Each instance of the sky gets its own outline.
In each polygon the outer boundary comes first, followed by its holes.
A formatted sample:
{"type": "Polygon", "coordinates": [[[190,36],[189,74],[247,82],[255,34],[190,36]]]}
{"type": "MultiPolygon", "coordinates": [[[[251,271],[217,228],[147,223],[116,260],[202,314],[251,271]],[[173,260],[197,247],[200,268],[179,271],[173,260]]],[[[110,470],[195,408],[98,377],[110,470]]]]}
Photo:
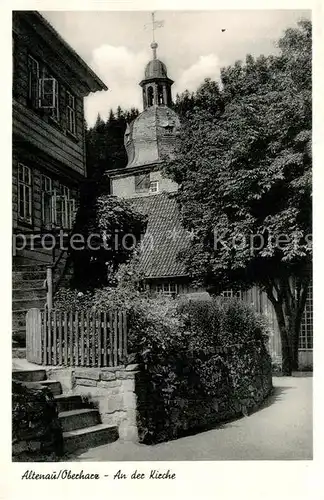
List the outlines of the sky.
{"type": "MultiPolygon", "coordinates": [[[[300,18],[310,18],[310,11],[300,10],[263,10],[159,11],[155,13],[155,20],[164,20],[164,26],[155,30],[155,38],[158,43],[157,56],[167,65],[169,77],[175,82],[172,88],[173,96],[185,90],[195,91],[205,78],[219,79],[220,68],[232,64],[237,60],[244,59],[248,53],[258,56],[277,52],[275,43],[287,27],[294,27],[300,18]]],[[[49,11],[41,13],[108,86],[109,90],[95,93],[85,98],[85,112],[88,125],[93,126],[99,112],[103,120],[108,117],[110,109],[116,109],[119,104],[124,109],[135,107],[142,111],[141,89],[138,84],[143,77],[145,65],[152,57],[150,46],[152,39],[152,31],[150,26],[146,26],[151,20],[151,13],[147,11],[49,11]]]]}

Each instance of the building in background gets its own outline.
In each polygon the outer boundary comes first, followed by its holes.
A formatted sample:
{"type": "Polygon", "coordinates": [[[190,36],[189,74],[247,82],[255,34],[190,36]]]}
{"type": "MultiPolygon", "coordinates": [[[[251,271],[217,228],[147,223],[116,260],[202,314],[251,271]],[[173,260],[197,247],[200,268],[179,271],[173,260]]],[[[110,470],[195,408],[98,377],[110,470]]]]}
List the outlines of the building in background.
{"type": "MultiPolygon", "coordinates": [[[[140,255],[140,265],[145,277],[145,283],[151,290],[168,295],[190,294],[191,299],[209,296],[205,290],[192,288],[189,278],[179,257],[179,253],[190,242],[190,234],[182,227],[175,198],[178,187],[176,183],[162,175],[162,167],[165,160],[173,157],[177,146],[177,137],[181,125],[178,115],[171,109],[172,101],[171,87],[174,82],[168,78],[166,65],[157,58],[157,43],[152,42],[153,59],[145,66],[144,79],[139,83],[142,88],[143,111],[126,129],[124,142],[128,157],[128,163],[126,168],[106,172],[111,181],[111,193],[116,196],[129,199],[137,209],[148,215],[148,224],[140,255]]],[[[256,286],[252,289],[238,294],[241,299],[253,305],[256,310],[268,318],[271,331],[269,342],[271,352],[274,362],[280,364],[281,360],[281,346],[279,330],[274,309],[265,292],[260,291],[256,286]]],[[[310,288],[301,327],[299,357],[300,368],[312,368],[313,330],[312,299],[312,288],[310,288]]],[[[226,297],[232,297],[238,293],[231,290],[223,290],[222,295],[226,297]]]]}

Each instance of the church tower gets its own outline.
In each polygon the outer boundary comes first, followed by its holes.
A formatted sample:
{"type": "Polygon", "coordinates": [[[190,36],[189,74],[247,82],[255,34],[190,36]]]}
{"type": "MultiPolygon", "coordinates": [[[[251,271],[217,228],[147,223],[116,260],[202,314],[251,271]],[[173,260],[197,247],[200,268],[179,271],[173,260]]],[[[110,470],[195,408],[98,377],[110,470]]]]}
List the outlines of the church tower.
{"type": "Polygon", "coordinates": [[[111,194],[124,198],[136,198],[166,192],[175,192],[178,187],[176,183],[162,175],[161,170],[163,163],[168,159],[173,158],[177,147],[180,128],[180,121],[178,116],[172,108],[172,94],[171,87],[174,82],[168,77],[166,65],[157,57],[157,51],[158,45],[154,39],[151,44],[152,58],[144,68],[144,78],[138,83],[142,89],[143,110],[137,118],[127,125],[124,136],[124,145],[127,153],[128,161],[123,169],[107,172],[111,180],[111,194]]]}
{"type": "Polygon", "coordinates": [[[170,295],[174,295],[184,289],[187,279],[186,271],[183,264],[178,258],[179,253],[187,243],[189,237],[181,224],[175,195],[179,187],[175,182],[165,176],[162,171],[165,161],[174,157],[178,144],[180,128],[180,121],[178,115],[172,108],[172,94],[171,89],[173,82],[168,76],[166,66],[157,56],[158,45],[154,38],[154,29],[162,22],[156,22],[152,13],[153,39],[151,44],[152,58],[145,66],[143,78],[139,83],[142,90],[143,110],[137,118],[127,125],[124,137],[124,143],[127,153],[128,161],[124,168],[106,172],[111,181],[111,194],[129,200],[134,208],[148,215],[146,233],[148,245],[142,246],[140,254],[140,267],[143,273],[145,284],[153,290],[162,291],[170,295]]]}

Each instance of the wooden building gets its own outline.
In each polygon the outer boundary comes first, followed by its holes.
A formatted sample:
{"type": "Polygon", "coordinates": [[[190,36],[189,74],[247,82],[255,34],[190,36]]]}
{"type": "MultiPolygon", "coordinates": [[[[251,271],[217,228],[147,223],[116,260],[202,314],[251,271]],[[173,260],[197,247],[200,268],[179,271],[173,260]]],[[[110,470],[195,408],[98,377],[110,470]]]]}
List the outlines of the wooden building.
{"type": "Polygon", "coordinates": [[[71,230],[78,205],[80,185],[86,176],[84,97],[93,92],[108,90],[106,86],[81,58],[61,37],[45,18],[36,11],[14,11],[13,16],[13,74],[12,177],[13,263],[14,267],[13,310],[21,312],[14,315],[14,330],[23,333],[23,318],[26,310],[31,306],[40,307],[45,301],[39,285],[45,277],[45,265],[54,265],[58,256],[63,264],[65,256],[56,245],[53,252],[51,234],[56,238],[60,228],[67,233],[71,230]],[[22,282],[28,282],[26,286],[22,289],[22,282]]]}

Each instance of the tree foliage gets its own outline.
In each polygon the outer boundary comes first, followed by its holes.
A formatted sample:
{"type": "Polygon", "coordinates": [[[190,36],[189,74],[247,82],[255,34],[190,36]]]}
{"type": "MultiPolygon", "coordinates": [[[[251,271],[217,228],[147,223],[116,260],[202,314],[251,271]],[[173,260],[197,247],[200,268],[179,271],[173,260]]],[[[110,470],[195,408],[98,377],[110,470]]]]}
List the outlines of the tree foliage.
{"type": "Polygon", "coordinates": [[[138,111],[134,107],[129,111],[124,111],[119,105],[115,113],[110,109],[109,119],[105,122],[98,113],[95,126],[86,131],[87,177],[81,186],[80,205],[72,233],[81,235],[86,243],[91,237],[90,247],[87,242],[84,249],[80,250],[82,244],[71,249],[74,273],[72,282],[75,287],[84,289],[88,287],[92,288],[110,284],[115,281],[115,274],[120,264],[127,262],[133,251],[130,240],[123,244],[123,237],[128,233],[132,234],[135,241],[139,241],[140,235],[144,229],[145,223],[143,216],[133,210],[127,202],[110,196],[110,185],[109,178],[104,174],[108,170],[125,167],[127,163],[127,158],[123,140],[126,124],[138,116],[138,111]]]}
{"type": "Polygon", "coordinates": [[[127,155],[124,146],[124,135],[126,128],[126,124],[134,120],[138,116],[139,112],[135,107],[128,111],[123,110],[119,105],[115,113],[110,109],[109,117],[106,122],[98,115],[95,125],[86,131],[86,143],[87,169],[88,177],[93,178],[100,179],[105,171],[120,168],[124,168],[127,164],[127,155]]]}
{"type": "Polygon", "coordinates": [[[77,238],[71,250],[72,257],[74,262],[74,286],[84,289],[110,285],[114,285],[116,281],[116,275],[120,265],[128,262],[133,255],[136,248],[145,229],[146,219],[142,214],[134,210],[128,201],[106,194],[101,194],[92,205],[88,206],[86,211],[83,206],[78,215],[74,233],[84,238],[79,246],[77,238]]]}
{"type": "Polygon", "coordinates": [[[311,100],[312,91],[311,68],[311,21],[301,20],[297,27],[288,29],[278,42],[279,54],[254,58],[248,54],[244,63],[240,61],[221,70],[221,85],[207,79],[193,95],[186,93],[175,102],[184,117],[180,149],[174,161],[168,163],[165,172],[181,185],[178,199],[184,225],[193,233],[192,243],[182,256],[193,279],[211,287],[237,284],[241,287],[256,284],[265,289],[275,309],[281,333],[284,371],[288,373],[296,367],[300,324],[310,278],[311,262],[311,125],[312,121],[311,100]]]}

